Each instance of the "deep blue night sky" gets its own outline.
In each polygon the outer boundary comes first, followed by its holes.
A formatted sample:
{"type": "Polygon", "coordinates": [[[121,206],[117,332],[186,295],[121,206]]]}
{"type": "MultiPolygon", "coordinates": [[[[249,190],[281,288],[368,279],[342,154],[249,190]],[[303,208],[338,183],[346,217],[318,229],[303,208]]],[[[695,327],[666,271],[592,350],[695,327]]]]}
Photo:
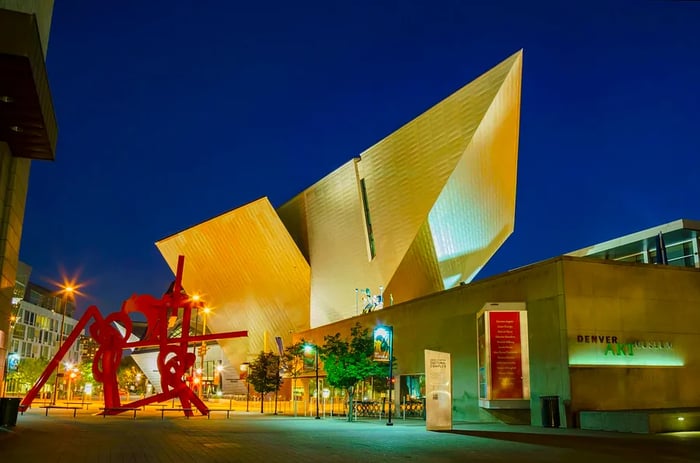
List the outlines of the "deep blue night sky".
{"type": "Polygon", "coordinates": [[[700,2],[643,1],[529,2],[416,1],[290,2],[138,1],[106,2],[56,0],[47,63],[60,130],[55,162],[33,162],[20,258],[33,267],[33,280],[46,285],[64,272],[88,283],[78,307],[97,304],[104,313],[114,311],[133,293],[162,294],[173,277],[153,242],[264,195],[278,206],[519,49],[524,48],[520,148],[515,232],[478,277],[488,276],[679,218],[698,219],[700,92],[700,2]]]}

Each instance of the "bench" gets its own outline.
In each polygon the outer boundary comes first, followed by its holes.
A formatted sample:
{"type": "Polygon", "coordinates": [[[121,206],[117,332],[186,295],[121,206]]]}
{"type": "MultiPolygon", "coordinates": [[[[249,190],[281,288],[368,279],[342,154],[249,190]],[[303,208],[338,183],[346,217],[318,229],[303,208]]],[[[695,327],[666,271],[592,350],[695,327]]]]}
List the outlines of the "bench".
{"type": "Polygon", "coordinates": [[[82,407],[84,406],[86,410],[89,409],[89,405],[93,404],[91,403],[93,402],[76,401],[72,401],[70,402],[65,402],[66,405],[75,405],[75,406],[79,405],[82,407]]]}
{"type": "Polygon", "coordinates": [[[18,410],[22,416],[28,409],[30,409],[32,405],[39,406],[40,409],[41,407],[42,406],[51,405],[51,401],[42,401],[40,402],[34,402],[27,405],[20,404],[18,408],[18,410]]]}
{"type": "Polygon", "coordinates": [[[226,418],[229,419],[230,415],[230,413],[234,411],[233,409],[209,409],[207,415],[209,420],[212,412],[226,412],[226,418]]]}
{"type": "Polygon", "coordinates": [[[77,410],[83,408],[81,407],[71,406],[49,405],[44,405],[46,406],[42,406],[39,408],[44,408],[46,409],[45,414],[45,416],[48,416],[49,409],[72,409],[73,411],[73,416],[75,419],[77,411],[77,410]]]}
{"type": "Polygon", "coordinates": [[[107,416],[108,412],[115,411],[120,413],[123,412],[129,411],[133,411],[133,419],[136,419],[136,412],[141,408],[137,407],[105,407],[99,409],[103,411],[102,415],[104,419],[107,416]]]}
{"type": "Polygon", "coordinates": [[[159,409],[161,413],[161,417],[162,421],[164,418],[164,414],[166,411],[169,412],[171,411],[184,412],[187,419],[189,419],[189,414],[187,413],[193,413],[193,409],[191,408],[168,408],[164,407],[159,409]]]}

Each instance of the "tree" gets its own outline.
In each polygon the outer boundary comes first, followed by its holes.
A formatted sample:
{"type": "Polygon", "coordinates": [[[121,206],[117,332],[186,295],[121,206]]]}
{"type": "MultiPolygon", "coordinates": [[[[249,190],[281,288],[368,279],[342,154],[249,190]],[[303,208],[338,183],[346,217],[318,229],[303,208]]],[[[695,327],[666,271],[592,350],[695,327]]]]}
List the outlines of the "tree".
{"type": "Polygon", "coordinates": [[[351,328],[350,339],[342,339],[340,333],[324,336],[325,344],[319,351],[327,377],[327,381],[332,387],[345,388],[348,392],[348,421],[352,421],[353,399],[355,386],[361,381],[373,376],[386,375],[386,366],[373,362],[374,343],[368,329],[357,323],[351,328]]]}
{"type": "Polygon", "coordinates": [[[78,367],[80,371],[80,376],[78,382],[77,380],[77,385],[82,388],[84,387],[86,383],[90,383],[94,384],[96,382],[93,375],[92,366],[92,362],[86,362],[81,363],[78,367]]]}
{"type": "Polygon", "coordinates": [[[279,373],[281,364],[280,357],[272,353],[266,352],[261,352],[258,356],[250,365],[249,370],[248,381],[261,396],[261,414],[264,410],[264,395],[269,392],[278,391],[282,383],[282,379],[279,373]]]}
{"type": "Polygon", "coordinates": [[[92,390],[91,394],[98,394],[101,390],[101,383],[98,383],[94,378],[92,368],[92,361],[84,361],[77,366],[79,373],[75,381],[76,388],[82,389],[84,394],[86,390],[86,384],[92,384],[92,390]]]}
{"type": "Polygon", "coordinates": [[[293,382],[292,387],[292,395],[294,415],[295,417],[297,414],[296,401],[296,395],[295,391],[296,385],[296,380],[304,371],[304,347],[306,343],[303,339],[301,341],[286,347],[283,355],[281,359],[282,363],[282,368],[287,376],[292,378],[293,382]]]}
{"type": "Polygon", "coordinates": [[[9,373],[8,378],[9,381],[15,381],[21,391],[29,388],[34,385],[38,378],[44,371],[49,363],[47,359],[43,358],[32,358],[26,357],[21,359],[18,365],[17,370],[9,373]]]}
{"type": "Polygon", "coordinates": [[[128,396],[130,390],[136,391],[137,387],[139,375],[144,375],[134,360],[131,356],[122,357],[117,375],[118,382],[120,389],[125,390],[128,396]]]}

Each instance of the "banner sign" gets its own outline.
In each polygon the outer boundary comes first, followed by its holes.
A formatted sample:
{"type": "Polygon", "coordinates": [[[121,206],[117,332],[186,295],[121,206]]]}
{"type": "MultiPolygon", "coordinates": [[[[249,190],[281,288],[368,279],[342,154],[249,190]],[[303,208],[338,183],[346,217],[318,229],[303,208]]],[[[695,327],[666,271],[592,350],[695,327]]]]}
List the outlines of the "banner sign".
{"type": "Polygon", "coordinates": [[[303,373],[307,373],[315,371],[316,365],[316,351],[315,353],[316,346],[308,346],[303,349],[302,364],[302,369],[303,373]]]}
{"type": "Polygon", "coordinates": [[[8,367],[8,371],[14,372],[19,370],[20,357],[19,354],[15,353],[9,353],[7,363],[8,367]]]}
{"type": "Polygon", "coordinates": [[[283,341],[281,337],[277,336],[276,335],[275,340],[276,344],[278,348],[279,356],[282,357],[284,356],[284,350],[283,341]]]}
{"type": "Polygon", "coordinates": [[[380,326],[374,329],[374,349],[373,360],[379,362],[389,362],[390,358],[390,348],[393,334],[392,327],[384,326],[380,326]]]}

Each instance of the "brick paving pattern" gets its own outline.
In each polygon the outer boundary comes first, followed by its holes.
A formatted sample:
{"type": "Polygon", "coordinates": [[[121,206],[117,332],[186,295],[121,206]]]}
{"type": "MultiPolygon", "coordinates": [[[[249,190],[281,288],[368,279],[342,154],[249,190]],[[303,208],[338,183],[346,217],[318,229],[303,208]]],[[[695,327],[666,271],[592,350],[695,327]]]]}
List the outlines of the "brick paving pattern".
{"type": "Polygon", "coordinates": [[[162,420],[158,411],[140,411],[134,421],[130,415],[101,417],[92,415],[95,411],[81,410],[74,419],[71,412],[55,410],[47,417],[41,409],[33,408],[19,418],[17,426],[0,432],[0,462],[105,463],[138,462],[161,463],[192,462],[364,462],[564,462],[568,463],[673,462],[700,462],[700,433],[679,433],[663,435],[640,435],[490,424],[456,424],[453,432],[427,432],[422,421],[395,420],[395,426],[387,427],[384,420],[366,420],[350,423],[341,418],[323,418],[279,416],[234,412],[228,420],[224,414],[212,414],[211,419],[199,416],[189,419],[173,414],[162,420]]]}

